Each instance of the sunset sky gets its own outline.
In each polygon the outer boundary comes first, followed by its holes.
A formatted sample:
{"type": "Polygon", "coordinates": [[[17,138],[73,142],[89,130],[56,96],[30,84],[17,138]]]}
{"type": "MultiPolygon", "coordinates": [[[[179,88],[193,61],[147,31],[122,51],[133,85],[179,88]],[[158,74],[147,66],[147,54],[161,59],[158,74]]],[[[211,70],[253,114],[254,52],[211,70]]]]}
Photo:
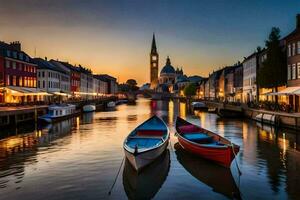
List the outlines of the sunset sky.
{"type": "Polygon", "coordinates": [[[140,85],[149,81],[149,57],[152,35],[155,31],[160,59],[160,69],[165,63],[165,59],[169,54],[173,67],[182,66],[186,75],[196,75],[207,76],[209,72],[220,67],[233,64],[252,53],[257,46],[262,46],[272,26],[280,27],[283,36],[293,30],[296,22],[295,17],[300,11],[300,1],[292,0],[253,0],[248,2],[239,0],[186,0],[182,1],[168,0],[68,0],[0,0],[0,40],[7,42],[18,40],[22,42],[23,50],[32,56],[36,53],[36,57],[45,57],[67,61],[74,64],[80,64],[91,68],[96,73],[107,73],[119,78],[120,83],[134,77],[140,85]]]}

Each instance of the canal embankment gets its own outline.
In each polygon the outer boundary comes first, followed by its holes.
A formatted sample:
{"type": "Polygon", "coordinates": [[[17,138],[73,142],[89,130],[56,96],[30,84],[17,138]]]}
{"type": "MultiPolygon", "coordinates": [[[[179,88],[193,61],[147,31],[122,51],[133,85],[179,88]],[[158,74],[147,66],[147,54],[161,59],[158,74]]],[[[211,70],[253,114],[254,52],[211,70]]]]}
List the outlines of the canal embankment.
{"type": "MultiPolygon", "coordinates": [[[[31,121],[36,122],[38,118],[39,117],[47,113],[48,107],[48,105],[26,105],[22,106],[18,105],[16,106],[6,106],[0,107],[0,127],[13,126],[22,125],[20,124],[25,123],[31,121]]],[[[96,111],[102,111],[106,109],[107,108],[107,104],[111,101],[115,101],[118,99],[115,97],[107,97],[105,98],[89,100],[76,100],[65,102],[66,103],[75,105],[79,113],[82,112],[82,107],[85,105],[90,104],[94,104],[96,107],[96,111]]]]}
{"type": "MultiPolygon", "coordinates": [[[[287,128],[299,130],[300,128],[300,113],[290,113],[275,111],[269,111],[267,110],[250,108],[246,105],[245,104],[239,105],[228,104],[220,102],[212,101],[205,101],[206,105],[210,108],[216,108],[218,113],[226,113],[235,114],[239,117],[241,113],[244,117],[263,123],[267,123],[273,125],[277,127],[287,128]],[[274,121],[269,121],[272,119],[274,121]],[[259,120],[258,118],[259,115],[259,120]]],[[[233,115],[228,115],[229,117],[233,115]]]]}

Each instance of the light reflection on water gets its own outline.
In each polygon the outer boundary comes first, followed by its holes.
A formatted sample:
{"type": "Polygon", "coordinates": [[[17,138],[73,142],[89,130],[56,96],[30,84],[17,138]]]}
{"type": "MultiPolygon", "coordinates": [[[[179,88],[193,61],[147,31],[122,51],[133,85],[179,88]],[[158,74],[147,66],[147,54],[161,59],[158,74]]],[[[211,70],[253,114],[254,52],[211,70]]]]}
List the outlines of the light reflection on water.
{"type": "Polygon", "coordinates": [[[197,112],[191,115],[185,103],[174,101],[151,101],[140,98],[136,106],[122,105],[118,107],[117,111],[90,113],[43,128],[29,126],[21,129],[5,130],[1,132],[2,137],[7,136],[0,141],[0,199],[122,199],[139,197],[143,194],[145,198],[166,199],[193,199],[228,199],[231,193],[238,191],[238,186],[243,199],[295,199],[299,198],[300,166],[300,141],[299,136],[291,131],[276,131],[268,126],[262,126],[252,121],[244,120],[221,119],[214,114],[197,112]],[[169,148],[169,155],[149,168],[144,174],[136,175],[127,164],[118,178],[111,196],[107,195],[124,155],[122,145],[124,138],[135,127],[153,114],[157,114],[169,124],[171,132],[171,140],[172,148],[169,148]],[[212,130],[240,145],[241,149],[237,159],[239,165],[242,171],[242,176],[238,178],[236,167],[233,162],[231,171],[220,169],[210,163],[186,154],[179,149],[174,136],[174,125],[177,115],[187,118],[191,122],[212,130]],[[144,180],[148,180],[155,183],[148,185],[144,180]],[[153,180],[153,173],[157,173],[157,178],[153,180]],[[223,188],[222,184],[228,186],[223,188]]]}

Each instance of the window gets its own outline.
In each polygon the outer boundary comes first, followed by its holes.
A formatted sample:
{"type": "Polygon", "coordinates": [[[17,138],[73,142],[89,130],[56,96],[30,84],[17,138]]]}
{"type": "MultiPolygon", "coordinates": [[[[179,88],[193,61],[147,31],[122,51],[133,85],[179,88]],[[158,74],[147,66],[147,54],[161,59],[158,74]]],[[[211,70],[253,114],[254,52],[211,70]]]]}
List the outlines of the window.
{"type": "Polygon", "coordinates": [[[16,62],[12,62],[12,68],[15,69],[16,69],[16,62]]]}
{"type": "Polygon", "coordinates": [[[23,60],[23,53],[20,53],[19,55],[19,59],[22,60],[23,60]]]}
{"type": "Polygon", "coordinates": [[[23,86],[22,77],[19,77],[19,86],[23,86]]]}
{"type": "Polygon", "coordinates": [[[13,86],[16,86],[17,83],[16,76],[13,76],[13,86]]]}
{"type": "Polygon", "coordinates": [[[288,52],[287,50],[288,56],[289,58],[291,55],[291,45],[289,43],[288,48],[288,52]]]}
{"type": "Polygon", "coordinates": [[[288,65],[287,72],[287,79],[290,80],[291,78],[291,65],[288,65]]]}
{"type": "Polygon", "coordinates": [[[6,68],[9,68],[10,66],[10,61],[8,60],[6,60],[6,68]]]}
{"type": "Polygon", "coordinates": [[[300,79],[300,63],[297,63],[297,78],[300,79]]]}
{"type": "Polygon", "coordinates": [[[13,58],[17,58],[17,52],[13,52],[13,58]]]}
{"type": "Polygon", "coordinates": [[[297,44],[297,54],[300,54],[300,41],[298,41],[297,44]]]}
{"type": "Polygon", "coordinates": [[[43,79],[43,88],[45,88],[45,81],[43,79]]]}
{"type": "Polygon", "coordinates": [[[292,46],[292,55],[293,57],[296,53],[296,43],[293,43],[292,46]]]}
{"type": "Polygon", "coordinates": [[[293,64],[292,67],[292,79],[296,79],[296,64],[293,64]]]}
{"type": "Polygon", "coordinates": [[[45,77],[45,72],[43,71],[42,73],[42,77],[45,77]]]}
{"type": "Polygon", "coordinates": [[[8,57],[11,57],[11,51],[10,50],[6,50],[8,51],[6,52],[8,57]]]}
{"type": "Polygon", "coordinates": [[[6,85],[9,86],[10,84],[10,77],[11,76],[7,75],[6,80],[6,85]]]}

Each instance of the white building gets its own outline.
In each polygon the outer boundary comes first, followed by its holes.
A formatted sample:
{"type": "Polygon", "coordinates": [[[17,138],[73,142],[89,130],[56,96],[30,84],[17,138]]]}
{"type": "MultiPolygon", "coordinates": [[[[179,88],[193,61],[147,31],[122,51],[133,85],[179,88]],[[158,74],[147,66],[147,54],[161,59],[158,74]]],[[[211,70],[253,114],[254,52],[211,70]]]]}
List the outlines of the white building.
{"type": "Polygon", "coordinates": [[[66,94],[71,94],[71,70],[59,62],[57,61],[51,60],[50,63],[54,65],[63,71],[65,72],[61,74],[60,79],[60,88],[61,92],[68,93],[66,94]]]}
{"type": "Polygon", "coordinates": [[[253,54],[246,58],[243,62],[243,102],[246,103],[254,101],[258,100],[257,99],[257,84],[256,86],[257,70],[258,66],[257,53],[253,53],[253,54]]]}
{"type": "Polygon", "coordinates": [[[42,89],[51,94],[58,96],[67,96],[61,92],[65,92],[69,89],[66,83],[69,79],[68,75],[61,69],[49,62],[40,58],[35,58],[34,60],[37,65],[38,65],[37,70],[37,88],[42,89]]]}
{"type": "Polygon", "coordinates": [[[85,68],[81,66],[79,66],[80,74],[80,93],[81,98],[88,99],[92,99],[94,95],[93,92],[93,76],[91,70],[85,68]]]}

